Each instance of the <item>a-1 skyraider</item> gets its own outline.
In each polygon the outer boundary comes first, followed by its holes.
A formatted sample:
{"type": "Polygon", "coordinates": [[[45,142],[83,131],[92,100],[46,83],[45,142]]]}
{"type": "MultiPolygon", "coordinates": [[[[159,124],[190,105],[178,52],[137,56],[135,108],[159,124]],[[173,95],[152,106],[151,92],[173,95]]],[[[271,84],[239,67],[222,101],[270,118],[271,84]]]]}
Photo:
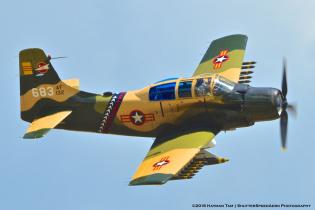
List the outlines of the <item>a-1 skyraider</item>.
{"type": "Polygon", "coordinates": [[[227,159],[218,157],[205,150],[215,146],[214,137],[221,131],[231,130],[242,127],[252,126],[255,122],[272,120],[280,118],[282,147],[286,148],[287,118],[286,108],[294,109],[286,101],[287,90],[285,64],[283,74],[282,91],[274,88],[262,88],[252,87],[248,85],[255,62],[243,62],[247,39],[246,35],[231,35],[213,41],[192,76],[188,78],[169,79],[161,81],[138,90],[116,93],[106,92],[102,95],[79,90],[79,79],[60,80],[50,61],[51,57],[46,55],[41,49],[25,49],[20,52],[20,85],[21,119],[31,123],[24,137],[28,139],[41,138],[51,129],[60,129],[132,136],[154,137],[155,141],[131,180],[130,185],[156,185],[163,184],[170,180],[191,179],[203,166],[226,162],[227,159]]]}

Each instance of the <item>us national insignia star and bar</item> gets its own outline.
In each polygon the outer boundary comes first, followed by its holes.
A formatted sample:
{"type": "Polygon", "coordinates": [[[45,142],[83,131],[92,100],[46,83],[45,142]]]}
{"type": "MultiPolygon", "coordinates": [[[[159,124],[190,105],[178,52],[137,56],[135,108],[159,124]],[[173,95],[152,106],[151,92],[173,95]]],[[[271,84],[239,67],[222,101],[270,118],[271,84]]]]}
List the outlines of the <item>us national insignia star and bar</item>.
{"type": "Polygon", "coordinates": [[[122,115],[120,116],[121,122],[126,123],[133,123],[135,125],[141,125],[145,123],[146,122],[155,121],[154,114],[148,113],[149,114],[144,114],[142,111],[138,110],[134,110],[128,115],[122,115]]]}

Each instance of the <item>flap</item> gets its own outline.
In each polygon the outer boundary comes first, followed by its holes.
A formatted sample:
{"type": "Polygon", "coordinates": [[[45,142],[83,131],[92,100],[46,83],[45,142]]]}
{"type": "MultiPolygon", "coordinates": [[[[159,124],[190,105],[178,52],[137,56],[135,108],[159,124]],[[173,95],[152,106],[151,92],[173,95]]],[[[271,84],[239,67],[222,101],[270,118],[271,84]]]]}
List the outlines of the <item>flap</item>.
{"type": "Polygon", "coordinates": [[[26,133],[23,137],[23,138],[28,139],[40,138],[44,136],[49,130],[55,127],[73,111],[69,110],[66,110],[68,111],[62,111],[45,116],[34,120],[29,126],[26,133]]]}

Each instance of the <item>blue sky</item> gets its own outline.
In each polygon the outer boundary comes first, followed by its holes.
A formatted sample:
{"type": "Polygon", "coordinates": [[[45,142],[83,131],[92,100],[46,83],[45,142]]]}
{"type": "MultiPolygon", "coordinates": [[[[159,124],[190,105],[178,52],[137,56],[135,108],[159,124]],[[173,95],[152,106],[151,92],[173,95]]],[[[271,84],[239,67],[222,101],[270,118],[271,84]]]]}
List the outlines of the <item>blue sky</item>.
{"type": "Polygon", "coordinates": [[[95,1],[69,0],[41,1],[37,0],[21,1],[12,0],[0,2],[1,48],[0,52],[2,77],[0,85],[2,96],[0,107],[2,119],[2,137],[0,141],[0,209],[12,210],[25,209],[65,210],[144,209],[192,209],[192,203],[224,204],[229,203],[314,203],[314,155],[315,142],[312,134],[314,114],[314,62],[315,35],[313,1],[258,1],[189,1],[147,1],[143,0],[125,1],[95,1]],[[249,38],[245,58],[258,61],[252,82],[252,86],[280,87],[282,56],[288,58],[289,100],[298,103],[298,119],[290,118],[288,152],[280,152],[279,121],[259,123],[252,127],[220,134],[216,137],[217,145],[210,152],[231,159],[228,163],[203,168],[191,181],[173,181],[161,186],[129,187],[128,183],[154,139],[72,132],[58,130],[50,132],[46,137],[37,141],[22,140],[27,124],[19,119],[19,94],[18,53],[22,48],[39,47],[54,56],[69,56],[65,59],[52,62],[62,79],[80,78],[81,89],[97,93],[137,89],[162,79],[170,77],[190,77],[211,41],[216,38],[235,33],[247,34],[249,38]]]}

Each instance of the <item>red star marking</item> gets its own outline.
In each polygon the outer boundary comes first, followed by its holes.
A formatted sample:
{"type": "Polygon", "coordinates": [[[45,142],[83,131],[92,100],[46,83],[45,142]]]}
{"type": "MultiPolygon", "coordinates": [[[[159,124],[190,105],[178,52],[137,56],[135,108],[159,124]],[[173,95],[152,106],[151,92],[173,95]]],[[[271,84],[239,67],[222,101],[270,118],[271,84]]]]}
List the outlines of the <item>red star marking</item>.
{"type": "Polygon", "coordinates": [[[170,160],[168,160],[169,156],[165,156],[167,157],[163,157],[159,160],[161,161],[159,161],[154,164],[153,165],[153,171],[156,170],[160,170],[163,166],[168,164],[169,162],[170,164],[170,160]]]}

